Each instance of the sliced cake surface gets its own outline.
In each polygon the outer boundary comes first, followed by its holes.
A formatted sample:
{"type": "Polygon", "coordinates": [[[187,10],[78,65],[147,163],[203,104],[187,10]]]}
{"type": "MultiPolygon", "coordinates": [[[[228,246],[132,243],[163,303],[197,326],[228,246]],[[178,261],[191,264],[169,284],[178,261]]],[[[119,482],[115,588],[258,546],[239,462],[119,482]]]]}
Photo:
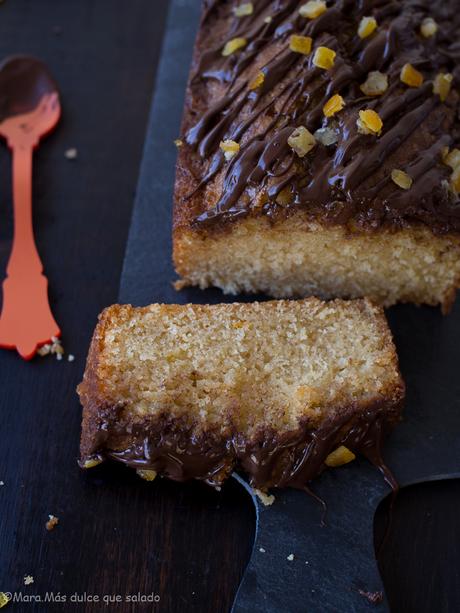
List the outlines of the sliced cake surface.
{"type": "Polygon", "coordinates": [[[347,0],[304,2],[297,0],[252,0],[242,10],[240,0],[209,0],[205,6],[196,44],[183,121],[176,180],[174,220],[174,261],[183,285],[217,286],[229,293],[262,291],[277,297],[319,295],[327,298],[368,296],[386,307],[399,301],[442,305],[447,311],[460,283],[460,124],[458,115],[460,66],[460,15],[457,1],[410,0],[351,2],[347,0]]]}
{"type": "Polygon", "coordinates": [[[256,487],[285,486],[303,487],[328,464],[340,463],[341,452],[327,459],[336,449],[346,447],[345,455],[360,452],[379,464],[381,438],[399,418],[404,389],[391,336],[382,311],[366,300],[322,302],[316,298],[298,301],[274,301],[261,303],[214,305],[153,305],[143,308],[116,305],[103,311],[94,334],[84,377],[78,391],[84,408],[81,447],[81,464],[91,466],[102,459],[111,458],[179,480],[198,478],[217,486],[236,468],[245,471],[256,487]]]}

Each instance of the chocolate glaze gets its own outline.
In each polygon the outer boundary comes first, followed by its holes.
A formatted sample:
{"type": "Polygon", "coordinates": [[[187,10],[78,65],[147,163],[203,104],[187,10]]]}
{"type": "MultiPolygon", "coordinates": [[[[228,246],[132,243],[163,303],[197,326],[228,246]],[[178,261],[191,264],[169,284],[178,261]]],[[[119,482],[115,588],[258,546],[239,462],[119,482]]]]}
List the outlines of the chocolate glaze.
{"type": "Polygon", "coordinates": [[[6,59],[0,66],[0,122],[11,117],[31,112],[38,107],[44,96],[57,92],[58,88],[45,65],[38,59],[27,56],[17,56],[6,59]]]}
{"type": "Polygon", "coordinates": [[[393,489],[397,487],[396,482],[381,458],[381,446],[384,436],[399,418],[400,402],[391,407],[381,405],[377,402],[363,410],[352,407],[326,419],[317,428],[303,422],[296,430],[281,433],[274,430],[262,430],[249,440],[243,434],[236,432],[219,433],[211,431],[197,435],[188,422],[164,416],[153,422],[130,423],[123,416],[123,407],[98,411],[97,435],[92,437],[91,446],[82,457],[82,464],[91,457],[117,460],[135,468],[154,470],[160,475],[179,481],[194,479],[201,480],[214,487],[219,487],[233,470],[240,470],[247,474],[251,485],[257,488],[284,487],[288,486],[304,490],[307,484],[326,468],[324,461],[333,450],[342,445],[368,458],[378,468],[393,489]]]}
{"type": "Polygon", "coordinates": [[[338,224],[349,224],[369,230],[381,227],[399,228],[422,223],[436,232],[460,232],[460,200],[448,187],[451,169],[442,163],[442,149],[460,145],[460,125],[458,117],[460,66],[460,12],[454,0],[437,3],[427,0],[328,0],[328,10],[315,20],[309,20],[299,17],[297,0],[253,0],[254,14],[243,18],[233,17],[233,9],[240,0],[209,1],[205,2],[195,68],[190,84],[191,111],[186,122],[185,146],[180,159],[191,158],[197,183],[193,193],[196,213],[193,224],[200,228],[250,215],[265,215],[274,221],[302,208],[310,218],[338,224]],[[320,144],[301,161],[286,144],[289,136],[298,125],[304,125],[312,132],[327,125],[337,131],[338,143],[327,147],[320,144]],[[334,68],[327,72],[313,66],[312,57],[291,52],[287,43],[292,32],[313,37],[313,49],[323,44],[337,51],[334,68]],[[384,71],[389,77],[389,88],[382,97],[366,98],[358,88],[372,70],[384,71]],[[384,124],[381,136],[358,134],[356,123],[359,109],[372,108],[378,112],[384,124]],[[446,103],[433,93],[433,79],[440,71],[454,74],[454,85],[446,103]],[[423,73],[426,82],[419,88],[410,88],[400,82],[400,69],[409,62],[423,73]],[[346,109],[328,120],[323,115],[322,106],[334,93],[340,93],[346,101],[346,109]],[[224,177],[217,185],[221,194],[209,209],[197,193],[211,183],[221,173],[224,177]],[[360,18],[371,15],[377,19],[379,29],[363,41],[356,34],[360,18]],[[235,37],[244,37],[249,42],[244,49],[228,57],[222,57],[222,43],[235,37]],[[393,167],[408,172],[414,180],[411,190],[402,190],[390,180],[393,167]],[[219,149],[220,140],[233,139],[241,144],[240,152],[227,163],[219,149]],[[420,24],[428,15],[436,20],[439,29],[435,37],[424,39],[419,33],[420,24]],[[256,65],[266,76],[263,85],[255,92],[247,89],[256,65]],[[277,204],[277,195],[287,188],[291,195],[291,204],[277,204]],[[204,32],[208,32],[216,44],[209,49],[204,32]],[[257,64],[259,57],[267,58],[261,66],[257,64]]]}

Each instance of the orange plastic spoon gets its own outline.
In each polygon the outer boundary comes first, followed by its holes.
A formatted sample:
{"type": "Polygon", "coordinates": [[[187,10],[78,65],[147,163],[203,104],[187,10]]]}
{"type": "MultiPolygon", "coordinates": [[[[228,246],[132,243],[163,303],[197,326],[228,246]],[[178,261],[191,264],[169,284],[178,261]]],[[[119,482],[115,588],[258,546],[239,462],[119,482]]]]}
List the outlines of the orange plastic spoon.
{"type": "Polygon", "coordinates": [[[59,96],[56,85],[44,64],[33,57],[13,57],[0,65],[0,135],[6,139],[13,156],[14,233],[12,250],[7,268],[7,277],[3,283],[3,303],[0,318],[0,347],[16,349],[24,359],[31,359],[41,345],[60,335],[60,330],[51,312],[48,297],[48,280],[43,274],[43,267],[35,244],[32,221],[32,163],[33,151],[42,137],[54,128],[60,117],[59,96]]]}

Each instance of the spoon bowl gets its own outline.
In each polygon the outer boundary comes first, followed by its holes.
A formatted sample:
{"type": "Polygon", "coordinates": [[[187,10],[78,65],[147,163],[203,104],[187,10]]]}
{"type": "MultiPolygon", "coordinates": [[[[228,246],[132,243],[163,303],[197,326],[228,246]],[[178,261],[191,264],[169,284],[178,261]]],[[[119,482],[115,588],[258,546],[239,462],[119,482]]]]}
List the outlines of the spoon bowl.
{"type": "Polygon", "coordinates": [[[27,113],[35,109],[39,104],[44,95],[59,91],[57,85],[43,62],[31,56],[13,56],[0,63],[0,122],[6,118],[27,113]]]}
{"type": "Polygon", "coordinates": [[[36,58],[25,56],[16,56],[6,60],[0,64],[0,135],[4,137],[12,148],[20,141],[31,142],[34,147],[38,145],[39,140],[53,129],[59,121],[61,113],[58,89],[45,64],[36,58]]]}

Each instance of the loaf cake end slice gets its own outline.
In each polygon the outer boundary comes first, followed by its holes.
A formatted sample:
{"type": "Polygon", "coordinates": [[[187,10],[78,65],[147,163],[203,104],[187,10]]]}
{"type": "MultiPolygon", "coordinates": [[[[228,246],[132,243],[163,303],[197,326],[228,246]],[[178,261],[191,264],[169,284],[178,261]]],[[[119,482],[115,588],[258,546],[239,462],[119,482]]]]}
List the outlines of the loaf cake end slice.
{"type": "Polygon", "coordinates": [[[382,310],[366,300],[324,302],[313,299],[218,305],[153,305],[143,308],[115,305],[103,311],[93,336],[84,377],[78,389],[83,407],[81,465],[88,468],[107,458],[127,463],[151,478],[157,473],[176,480],[196,478],[217,487],[237,468],[245,472],[255,487],[303,487],[326,467],[344,463],[360,452],[381,466],[380,446],[384,435],[399,419],[405,388],[399,372],[396,351],[382,310]]]}

